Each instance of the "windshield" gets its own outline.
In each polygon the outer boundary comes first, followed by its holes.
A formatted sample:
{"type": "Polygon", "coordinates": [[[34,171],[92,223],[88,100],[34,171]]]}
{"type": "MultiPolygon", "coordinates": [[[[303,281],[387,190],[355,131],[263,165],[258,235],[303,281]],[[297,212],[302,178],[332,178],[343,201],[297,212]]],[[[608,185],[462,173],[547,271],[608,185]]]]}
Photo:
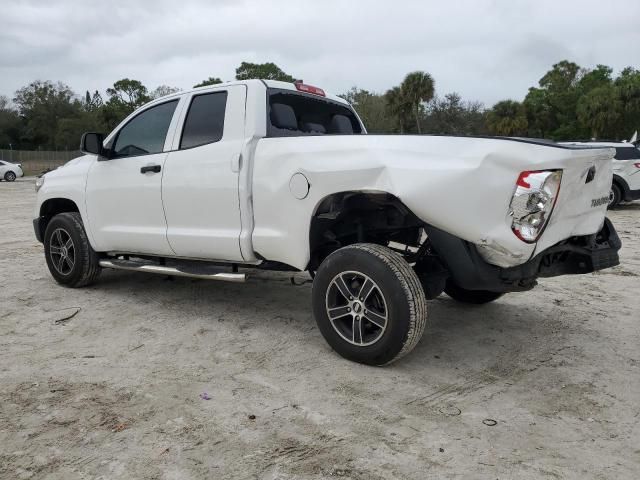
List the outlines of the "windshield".
{"type": "Polygon", "coordinates": [[[268,89],[268,137],[319,135],[351,135],[363,133],[361,124],[351,109],[344,105],[319,96],[305,94],[288,90],[268,89]]]}

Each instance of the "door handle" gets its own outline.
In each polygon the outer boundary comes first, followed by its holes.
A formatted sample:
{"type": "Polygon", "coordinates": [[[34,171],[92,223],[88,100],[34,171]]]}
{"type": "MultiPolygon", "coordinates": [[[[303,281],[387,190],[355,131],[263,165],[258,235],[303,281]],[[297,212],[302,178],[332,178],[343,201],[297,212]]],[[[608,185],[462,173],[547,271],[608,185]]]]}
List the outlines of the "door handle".
{"type": "Polygon", "coordinates": [[[154,173],[158,173],[162,170],[160,165],[148,165],[140,168],[140,172],[143,174],[150,172],[154,173]]]}

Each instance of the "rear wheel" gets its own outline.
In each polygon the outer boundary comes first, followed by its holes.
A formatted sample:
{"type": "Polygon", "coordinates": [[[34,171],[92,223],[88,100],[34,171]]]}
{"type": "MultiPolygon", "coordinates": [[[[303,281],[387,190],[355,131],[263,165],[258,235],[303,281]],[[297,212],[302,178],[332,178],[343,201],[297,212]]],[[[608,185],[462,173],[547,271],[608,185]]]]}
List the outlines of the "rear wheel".
{"type": "Polygon", "coordinates": [[[609,197],[609,201],[608,208],[611,209],[617,207],[620,202],[622,199],[622,192],[620,188],[617,184],[613,183],[611,188],[609,197]]]}
{"type": "Polygon", "coordinates": [[[320,331],[328,343],[337,353],[350,360],[371,365],[384,365],[400,358],[412,350],[421,338],[427,319],[426,299],[419,280],[412,268],[401,256],[386,247],[373,244],[355,244],[340,249],[328,256],[319,267],[313,283],[313,312],[320,331]]]}
{"type": "Polygon", "coordinates": [[[90,245],[79,213],[75,212],[69,212],[56,215],[48,224],[45,232],[44,241],[45,256],[50,273],[58,283],[71,287],[80,287],[88,285],[94,282],[100,274],[99,257],[90,245]]]}
{"type": "Polygon", "coordinates": [[[481,304],[485,304],[493,301],[504,295],[504,293],[494,292],[483,290],[468,290],[459,286],[449,279],[446,284],[444,291],[448,296],[455,300],[463,303],[480,305],[481,304]]]}
{"type": "Polygon", "coordinates": [[[14,172],[10,171],[5,173],[4,179],[8,182],[12,182],[15,181],[16,177],[16,175],[14,172]]]}

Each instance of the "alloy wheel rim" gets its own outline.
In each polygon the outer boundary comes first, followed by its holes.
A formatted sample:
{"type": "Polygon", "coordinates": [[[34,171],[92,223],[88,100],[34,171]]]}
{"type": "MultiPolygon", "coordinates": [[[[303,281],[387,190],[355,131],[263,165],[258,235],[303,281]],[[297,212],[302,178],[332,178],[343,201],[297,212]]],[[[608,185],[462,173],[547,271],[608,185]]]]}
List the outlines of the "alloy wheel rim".
{"type": "Polygon", "coordinates": [[[75,247],[72,239],[69,233],[65,230],[61,228],[57,228],[53,233],[50,239],[49,245],[50,257],[52,263],[56,271],[62,275],[69,275],[73,269],[75,262],[75,247]]]}
{"type": "Polygon", "coordinates": [[[9,172],[8,174],[7,172],[7,179],[11,181],[15,180],[16,177],[14,173],[13,172],[9,172]]]}
{"type": "Polygon", "coordinates": [[[327,315],[332,327],[341,338],[351,344],[362,347],[371,345],[379,341],[386,329],[388,322],[388,310],[386,300],[379,286],[368,276],[358,271],[346,271],[339,274],[334,277],[327,288],[325,306],[327,315]]]}
{"type": "Polygon", "coordinates": [[[610,205],[614,202],[615,196],[614,190],[612,189],[611,188],[609,195],[609,205],[610,205]]]}

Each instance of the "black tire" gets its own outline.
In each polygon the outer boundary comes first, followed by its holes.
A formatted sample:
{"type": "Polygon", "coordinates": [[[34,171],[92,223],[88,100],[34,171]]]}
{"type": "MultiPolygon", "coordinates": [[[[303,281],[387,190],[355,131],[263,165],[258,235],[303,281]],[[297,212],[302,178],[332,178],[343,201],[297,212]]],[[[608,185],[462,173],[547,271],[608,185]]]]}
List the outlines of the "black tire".
{"type": "Polygon", "coordinates": [[[416,346],[424,331],[427,319],[427,302],[419,279],[409,264],[398,254],[386,247],[373,244],[354,244],[335,251],[324,260],[318,269],[313,282],[313,312],[320,331],[328,343],[338,354],[352,361],[377,366],[388,364],[407,354],[416,346]],[[339,279],[345,280],[344,286],[354,297],[352,303],[338,286],[339,279]],[[373,284],[372,288],[360,299],[357,295],[359,288],[373,284]],[[329,307],[333,310],[350,309],[346,312],[334,313],[333,322],[329,318],[329,307]],[[348,331],[350,324],[359,326],[348,331]],[[357,312],[362,312],[362,316],[356,316],[357,312]]]}
{"type": "Polygon", "coordinates": [[[622,190],[617,184],[613,183],[611,189],[610,196],[610,200],[608,205],[608,209],[612,209],[617,207],[621,201],[622,199],[622,190]]]}
{"type": "Polygon", "coordinates": [[[485,290],[468,290],[459,286],[449,279],[446,284],[444,291],[451,298],[462,303],[479,305],[491,302],[503,296],[505,293],[487,291],[485,290]]]}
{"type": "Polygon", "coordinates": [[[11,182],[15,181],[16,177],[16,175],[14,172],[10,171],[9,171],[5,173],[4,177],[5,181],[10,182],[11,182]]]}
{"type": "Polygon", "coordinates": [[[68,287],[82,287],[93,283],[98,277],[101,271],[98,254],[94,251],[89,243],[80,214],[76,212],[60,213],[52,218],[47,226],[44,237],[44,247],[46,260],[50,273],[57,282],[68,287]],[[62,249],[57,245],[66,244],[70,240],[72,244],[64,249],[65,255],[70,259],[73,253],[73,260],[62,260],[63,253],[57,253],[62,249]]]}

